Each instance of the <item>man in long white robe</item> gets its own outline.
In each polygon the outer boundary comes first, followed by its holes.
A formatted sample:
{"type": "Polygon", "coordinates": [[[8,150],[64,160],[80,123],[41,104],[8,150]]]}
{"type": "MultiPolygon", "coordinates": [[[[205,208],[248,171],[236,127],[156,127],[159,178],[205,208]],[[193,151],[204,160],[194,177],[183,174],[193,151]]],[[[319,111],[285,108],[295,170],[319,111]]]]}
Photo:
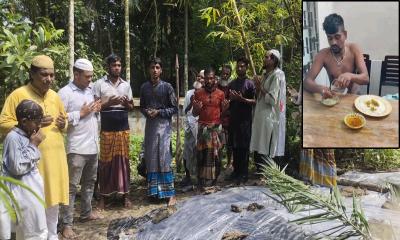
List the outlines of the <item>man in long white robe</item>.
{"type": "Polygon", "coordinates": [[[280,101],[279,101],[281,93],[280,88],[280,83],[285,76],[282,70],[278,69],[280,58],[280,54],[278,50],[271,50],[267,52],[264,61],[264,68],[266,69],[266,73],[262,79],[256,78],[255,80],[257,100],[252,125],[252,132],[250,146],[250,151],[254,153],[254,157],[258,173],[260,170],[260,164],[264,163],[266,158],[272,158],[275,156],[278,139],[280,110],[280,101]]]}

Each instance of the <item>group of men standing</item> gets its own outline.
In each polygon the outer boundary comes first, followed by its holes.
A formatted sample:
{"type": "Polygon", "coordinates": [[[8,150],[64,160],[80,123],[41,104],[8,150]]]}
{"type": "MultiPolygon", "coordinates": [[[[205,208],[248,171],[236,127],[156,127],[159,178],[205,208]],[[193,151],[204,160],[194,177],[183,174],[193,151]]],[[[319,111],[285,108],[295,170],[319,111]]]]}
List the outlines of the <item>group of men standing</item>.
{"type": "MultiPolygon", "coordinates": [[[[0,129],[3,137],[18,125],[16,110],[18,105],[25,100],[33,100],[43,112],[43,116],[36,120],[43,138],[37,145],[41,155],[38,167],[41,177],[35,182],[39,185],[34,187],[30,181],[25,183],[34,189],[41,188],[46,203],[45,216],[35,209],[41,205],[36,198],[37,205],[33,206],[26,205],[23,198],[16,200],[20,204],[23,217],[17,221],[18,228],[17,235],[25,239],[58,239],[57,226],[59,218],[61,220],[62,234],[64,238],[73,238],[77,236],[72,229],[75,197],[81,183],[81,196],[80,221],[88,221],[102,218],[100,212],[92,209],[92,198],[97,179],[99,189],[100,199],[97,205],[98,211],[105,207],[105,198],[114,194],[122,194],[124,207],[130,208],[131,203],[128,197],[130,182],[128,112],[134,108],[130,83],[120,78],[122,66],[120,57],[113,54],[106,58],[107,75],[93,83],[93,65],[88,59],[77,59],[73,68],[73,76],[69,83],[57,93],[50,89],[55,80],[54,64],[51,58],[42,54],[33,58],[30,70],[30,80],[28,84],[13,91],[7,98],[0,116],[0,129]],[[64,133],[67,134],[66,151],[64,145],[64,133]],[[101,128],[99,137],[98,122],[99,116],[101,128]]],[[[141,110],[148,120],[146,124],[146,148],[148,191],[149,195],[159,198],[168,198],[170,206],[176,203],[173,184],[173,176],[171,168],[171,154],[168,147],[171,133],[171,116],[177,112],[177,105],[172,86],[160,80],[162,63],[157,57],[150,62],[149,70],[152,80],[142,85],[141,96],[141,110]]],[[[0,224],[0,237],[8,238],[12,226],[2,220],[0,224]]],[[[8,166],[4,165],[2,174],[24,181],[26,173],[17,176],[7,170],[8,166]]],[[[29,164],[17,159],[9,159],[5,164],[29,164]]],[[[7,211],[0,203],[0,220],[7,211]]],[[[22,189],[23,194],[16,194],[16,196],[29,195],[30,193],[22,189]]],[[[29,158],[25,153],[21,152],[24,157],[29,158]]],[[[23,149],[14,149],[14,151],[23,151],[23,149]]]]}
{"type": "Polygon", "coordinates": [[[248,69],[249,61],[243,57],[239,58],[236,63],[237,78],[229,82],[232,69],[229,65],[223,65],[220,78],[217,82],[216,72],[212,67],[200,72],[193,89],[187,92],[183,109],[186,114],[185,129],[184,159],[186,174],[183,184],[191,184],[191,175],[196,174],[198,179],[198,186],[203,187],[216,184],[217,179],[221,171],[222,151],[225,146],[228,157],[228,167],[230,163],[230,155],[233,154],[233,170],[229,179],[239,183],[248,181],[248,173],[250,152],[254,152],[257,169],[260,173],[262,163],[268,158],[272,158],[279,155],[283,155],[284,151],[286,92],[285,74],[279,69],[280,53],[276,50],[271,50],[266,53],[264,60],[265,75],[261,77],[255,77],[253,81],[248,78],[246,73],[248,69]]]}
{"type": "MultiPolygon", "coordinates": [[[[29,83],[13,91],[7,98],[0,116],[0,129],[2,134],[6,134],[17,125],[16,111],[17,105],[26,99],[36,102],[43,109],[43,116],[40,120],[41,131],[45,137],[38,147],[41,157],[38,166],[43,183],[44,196],[46,204],[45,219],[40,219],[36,222],[28,222],[30,218],[19,223],[25,236],[36,236],[36,239],[58,239],[57,230],[58,219],[61,219],[62,235],[67,238],[77,237],[72,228],[75,198],[78,190],[78,185],[81,184],[81,202],[80,221],[88,221],[102,218],[100,211],[92,209],[92,198],[97,179],[99,189],[100,199],[97,205],[98,210],[105,208],[105,198],[116,193],[122,195],[124,207],[130,208],[131,203],[128,197],[130,180],[129,151],[129,135],[128,112],[134,109],[131,87],[129,83],[121,78],[121,58],[113,54],[106,58],[107,75],[93,83],[93,64],[87,59],[79,59],[74,63],[72,80],[57,93],[50,89],[55,80],[54,63],[50,57],[43,55],[36,56],[31,63],[29,83]],[[67,134],[66,151],[64,145],[64,133],[67,134]],[[41,223],[39,228],[26,227],[41,223]],[[98,125],[100,117],[100,136],[98,125]]],[[[232,69],[228,66],[223,67],[222,80],[217,84],[216,71],[210,67],[200,74],[185,102],[184,111],[188,114],[186,130],[192,137],[186,138],[184,160],[188,175],[197,175],[200,185],[215,184],[221,171],[222,149],[228,139],[229,150],[233,156],[233,178],[243,181],[248,179],[248,165],[250,152],[256,152],[258,159],[275,156],[278,136],[279,114],[285,109],[281,99],[284,94],[281,85],[285,80],[283,72],[277,67],[281,56],[277,50],[267,51],[264,61],[265,75],[252,81],[247,76],[248,61],[245,57],[237,60],[237,79],[228,82],[232,69]]],[[[148,196],[158,199],[167,199],[170,206],[176,203],[171,151],[172,116],[178,112],[178,104],[172,85],[161,80],[162,64],[160,58],[153,58],[149,63],[150,80],[144,83],[140,89],[140,110],[146,118],[144,145],[144,155],[148,188],[148,196]]]]}

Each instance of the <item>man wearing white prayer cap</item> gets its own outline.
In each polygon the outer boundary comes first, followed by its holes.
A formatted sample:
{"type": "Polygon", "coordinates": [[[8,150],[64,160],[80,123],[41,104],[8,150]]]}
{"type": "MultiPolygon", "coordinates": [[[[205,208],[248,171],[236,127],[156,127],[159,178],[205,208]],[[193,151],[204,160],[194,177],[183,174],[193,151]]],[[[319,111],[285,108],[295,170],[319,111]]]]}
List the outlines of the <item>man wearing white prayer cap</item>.
{"type": "Polygon", "coordinates": [[[74,67],[78,69],[88,71],[92,71],[93,73],[93,68],[92,64],[89,60],[81,58],[81,59],[76,60],[75,65],[74,63],[74,67]]]}
{"type": "Polygon", "coordinates": [[[277,50],[273,49],[266,52],[264,60],[264,68],[266,72],[264,76],[260,77],[255,77],[254,81],[256,88],[257,99],[252,124],[252,132],[250,146],[250,151],[254,153],[254,159],[257,167],[257,171],[260,172],[261,168],[260,164],[264,163],[266,158],[272,158],[276,156],[282,156],[284,152],[286,113],[286,90],[285,75],[283,71],[278,67],[281,59],[281,53],[277,50]]]}
{"type": "Polygon", "coordinates": [[[92,210],[91,202],[93,195],[94,186],[97,174],[97,170],[98,162],[97,158],[98,150],[98,124],[96,116],[96,112],[100,112],[101,104],[100,100],[95,101],[92,89],[93,65],[88,59],[77,59],[73,67],[73,81],[61,89],[58,93],[63,101],[68,118],[69,123],[67,133],[67,152],[69,175],[69,205],[61,207],[61,215],[62,233],[63,237],[68,239],[78,237],[73,230],[73,223],[74,203],[79,183],[81,183],[81,202],[80,221],[89,221],[101,218],[100,214],[92,210]]]}

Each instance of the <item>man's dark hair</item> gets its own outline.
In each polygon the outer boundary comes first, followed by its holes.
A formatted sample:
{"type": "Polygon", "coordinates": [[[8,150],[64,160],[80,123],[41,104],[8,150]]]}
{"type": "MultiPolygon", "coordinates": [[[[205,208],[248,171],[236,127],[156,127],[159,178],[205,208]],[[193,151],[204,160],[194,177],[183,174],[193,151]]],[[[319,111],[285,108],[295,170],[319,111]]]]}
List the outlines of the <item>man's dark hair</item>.
{"type": "Polygon", "coordinates": [[[249,63],[249,60],[245,57],[243,56],[239,58],[238,58],[236,62],[238,63],[241,62],[245,63],[248,67],[249,63]]]}
{"type": "Polygon", "coordinates": [[[31,73],[36,73],[42,68],[37,67],[33,65],[31,65],[30,70],[31,73]]]}
{"type": "Polygon", "coordinates": [[[211,67],[207,67],[204,72],[204,76],[205,76],[210,73],[214,73],[215,75],[216,72],[214,68],[210,66],[211,67]]]}
{"type": "Polygon", "coordinates": [[[32,82],[33,80],[33,79],[31,75],[32,74],[34,74],[40,71],[41,68],[39,67],[37,67],[33,65],[31,65],[29,75],[29,80],[24,82],[27,82],[25,83],[32,82]]]}
{"type": "Polygon", "coordinates": [[[231,73],[232,71],[232,67],[230,65],[226,64],[225,66],[224,64],[221,70],[226,69],[228,69],[231,73]]]}
{"type": "Polygon", "coordinates": [[[117,61],[121,62],[121,57],[113,53],[114,54],[110,54],[106,59],[106,63],[108,67],[109,66],[113,63],[117,62],[117,61]]]}
{"type": "Polygon", "coordinates": [[[149,60],[148,64],[149,68],[151,64],[159,64],[161,68],[163,67],[162,64],[162,60],[158,57],[153,57],[149,60]]]}
{"type": "Polygon", "coordinates": [[[328,34],[334,34],[338,32],[340,27],[344,30],[344,23],[343,18],[339,15],[335,13],[328,15],[325,19],[323,23],[323,28],[327,35],[328,34]]]}
{"type": "Polygon", "coordinates": [[[84,70],[77,68],[74,66],[73,67],[73,72],[77,72],[80,73],[84,72],[84,70]]]}

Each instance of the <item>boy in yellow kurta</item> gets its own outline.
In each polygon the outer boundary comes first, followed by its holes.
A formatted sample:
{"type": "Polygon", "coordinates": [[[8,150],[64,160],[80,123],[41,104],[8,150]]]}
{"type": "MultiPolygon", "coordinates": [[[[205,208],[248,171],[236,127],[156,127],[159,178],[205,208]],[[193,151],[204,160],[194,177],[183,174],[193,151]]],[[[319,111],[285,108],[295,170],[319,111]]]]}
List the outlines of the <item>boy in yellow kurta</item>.
{"type": "Polygon", "coordinates": [[[41,106],[44,111],[44,117],[42,120],[42,131],[46,137],[39,147],[42,157],[38,167],[43,180],[45,193],[47,226],[49,231],[49,239],[57,239],[58,205],[63,204],[68,205],[69,198],[68,194],[69,190],[68,169],[64,144],[63,131],[67,128],[65,118],[66,114],[63,103],[57,93],[49,88],[54,80],[54,68],[53,61],[47,56],[41,55],[35,57],[32,61],[30,75],[30,83],[15,90],[8,96],[6,100],[0,116],[0,132],[3,138],[17,123],[16,110],[18,104],[25,99],[33,100],[41,106]]]}

